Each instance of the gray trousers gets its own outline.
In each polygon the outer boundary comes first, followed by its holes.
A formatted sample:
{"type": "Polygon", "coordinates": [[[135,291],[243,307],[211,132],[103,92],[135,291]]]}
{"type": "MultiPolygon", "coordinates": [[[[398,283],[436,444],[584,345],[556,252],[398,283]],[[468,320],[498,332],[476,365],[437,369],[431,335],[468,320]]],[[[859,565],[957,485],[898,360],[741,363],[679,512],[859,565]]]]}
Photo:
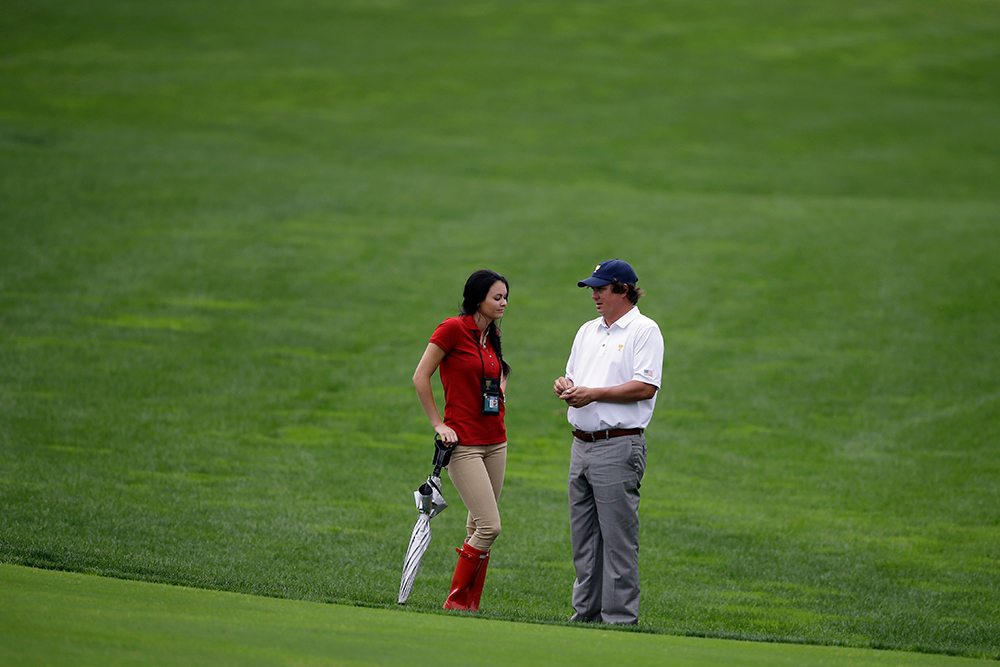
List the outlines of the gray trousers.
{"type": "Polygon", "coordinates": [[[568,487],[573,558],[576,575],[572,598],[575,621],[633,624],[638,622],[640,595],[638,560],[639,540],[638,510],[640,499],[639,489],[645,468],[647,448],[644,434],[602,440],[591,443],[574,438],[571,453],[568,487]]]}

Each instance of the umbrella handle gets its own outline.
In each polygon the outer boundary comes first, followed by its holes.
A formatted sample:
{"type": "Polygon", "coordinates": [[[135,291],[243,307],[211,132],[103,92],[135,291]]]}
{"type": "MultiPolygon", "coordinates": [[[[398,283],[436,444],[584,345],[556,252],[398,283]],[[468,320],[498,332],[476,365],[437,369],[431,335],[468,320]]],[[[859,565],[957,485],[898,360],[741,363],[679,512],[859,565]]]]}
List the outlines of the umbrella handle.
{"type": "Polygon", "coordinates": [[[433,460],[434,468],[434,476],[439,478],[441,469],[449,464],[454,447],[447,447],[439,435],[435,435],[435,452],[433,460]]]}

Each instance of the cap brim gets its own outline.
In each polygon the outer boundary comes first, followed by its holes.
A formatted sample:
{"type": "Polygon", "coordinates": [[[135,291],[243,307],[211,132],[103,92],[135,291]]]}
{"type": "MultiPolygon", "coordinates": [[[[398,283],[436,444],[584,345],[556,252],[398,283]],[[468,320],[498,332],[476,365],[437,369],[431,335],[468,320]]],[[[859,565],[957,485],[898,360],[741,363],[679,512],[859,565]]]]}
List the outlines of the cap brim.
{"type": "Polygon", "coordinates": [[[594,277],[592,277],[585,280],[578,282],[578,287],[600,287],[611,283],[613,281],[594,277]]]}

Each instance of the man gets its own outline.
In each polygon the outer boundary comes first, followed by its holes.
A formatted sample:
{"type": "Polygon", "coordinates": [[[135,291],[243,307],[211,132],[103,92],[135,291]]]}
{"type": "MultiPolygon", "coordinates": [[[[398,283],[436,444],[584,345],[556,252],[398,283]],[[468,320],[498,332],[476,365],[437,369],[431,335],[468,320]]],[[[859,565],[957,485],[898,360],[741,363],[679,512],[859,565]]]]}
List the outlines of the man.
{"type": "Polygon", "coordinates": [[[576,577],[572,599],[575,621],[632,624],[638,623],[640,596],[638,564],[639,533],[638,512],[641,480],[645,469],[646,447],[644,432],[652,416],[662,373],[663,339],[657,323],[641,314],[636,304],[644,292],[636,287],[638,279],[630,264],[615,258],[598,265],[591,277],[577,283],[581,287],[590,287],[600,317],[584,324],[576,334],[564,376],[555,380],[553,392],[568,405],[568,419],[574,430],[568,484],[573,555],[576,577]]]}

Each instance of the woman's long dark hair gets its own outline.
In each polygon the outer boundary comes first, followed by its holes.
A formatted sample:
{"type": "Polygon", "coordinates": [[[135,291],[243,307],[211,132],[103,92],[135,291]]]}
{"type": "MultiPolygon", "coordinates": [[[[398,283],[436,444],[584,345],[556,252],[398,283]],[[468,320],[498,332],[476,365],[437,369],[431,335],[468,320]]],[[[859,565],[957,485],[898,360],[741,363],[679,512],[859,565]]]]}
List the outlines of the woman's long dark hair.
{"type": "MultiPolygon", "coordinates": [[[[482,269],[475,272],[467,279],[463,294],[463,301],[459,313],[463,315],[474,315],[478,310],[479,306],[486,298],[491,287],[497,282],[503,282],[509,293],[509,284],[503,276],[491,270],[482,269]]],[[[501,332],[496,320],[492,320],[487,328],[487,334],[492,345],[498,356],[504,376],[509,377],[511,369],[503,357],[501,339],[501,332]]]]}

